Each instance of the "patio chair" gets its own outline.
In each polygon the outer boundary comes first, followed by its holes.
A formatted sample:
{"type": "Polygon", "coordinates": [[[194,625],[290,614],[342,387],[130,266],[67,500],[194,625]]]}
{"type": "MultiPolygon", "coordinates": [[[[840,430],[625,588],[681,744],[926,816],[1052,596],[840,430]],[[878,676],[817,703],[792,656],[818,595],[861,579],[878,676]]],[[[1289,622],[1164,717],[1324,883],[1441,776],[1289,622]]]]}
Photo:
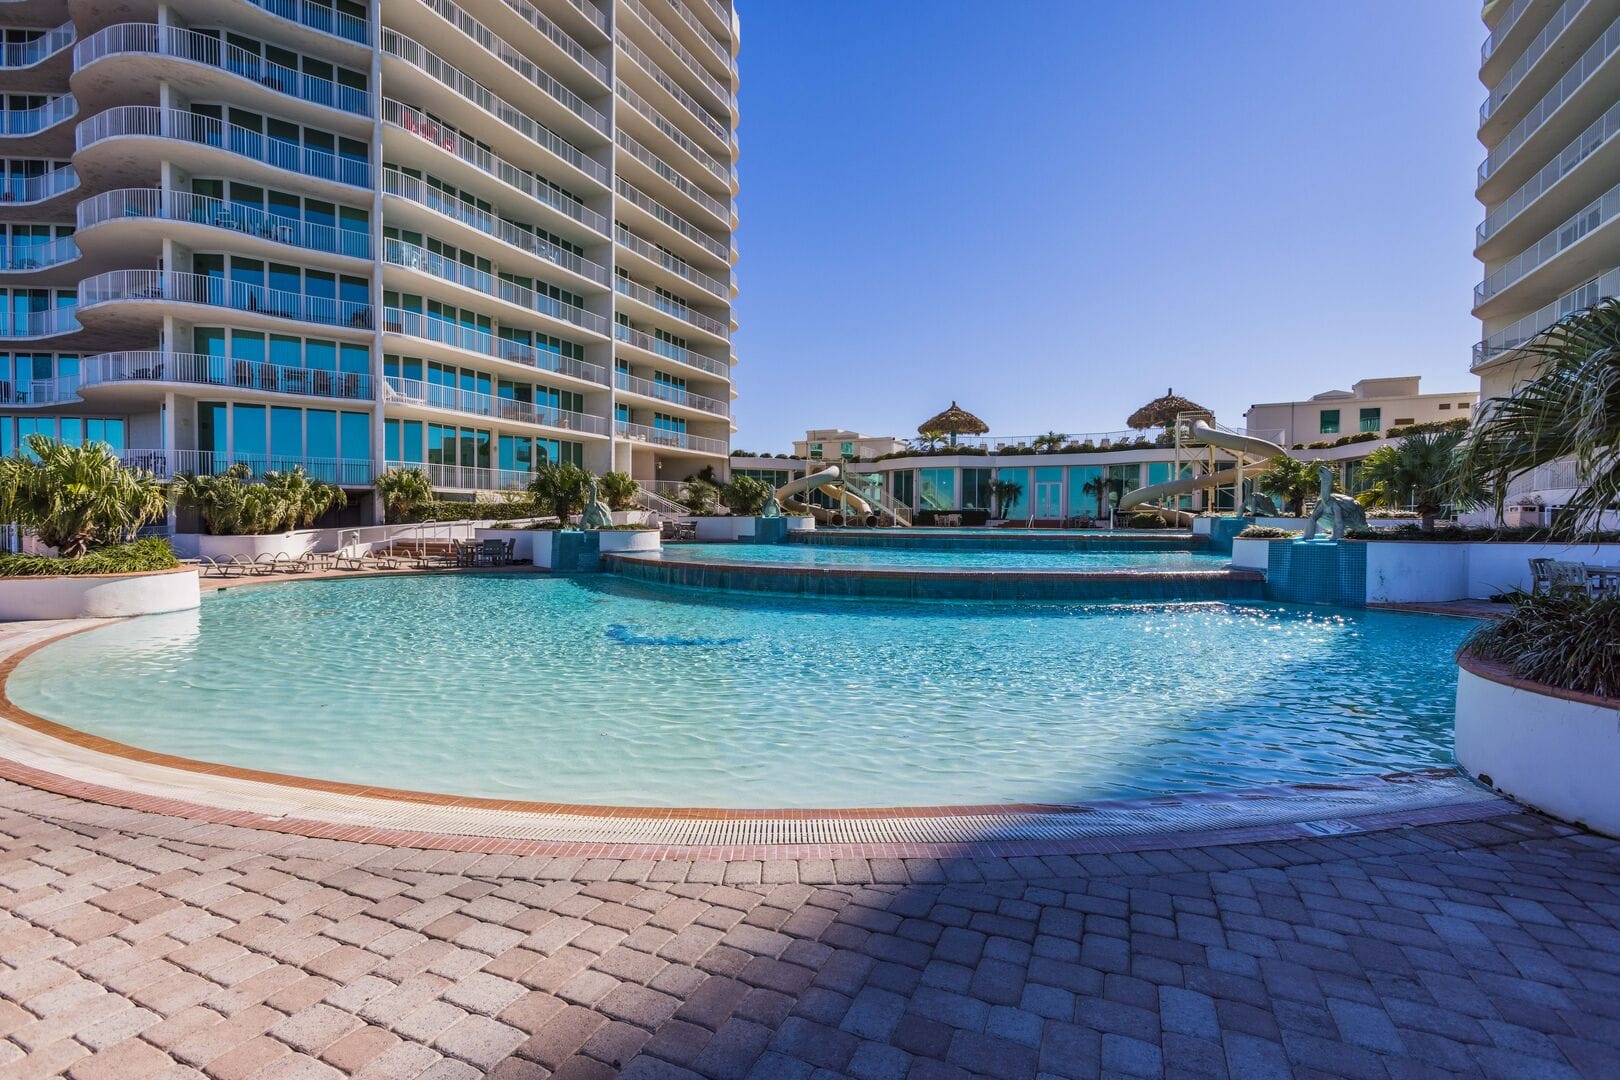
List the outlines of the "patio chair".
{"type": "Polygon", "coordinates": [[[1546,590],[1549,595],[1590,595],[1588,575],[1585,566],[1581,563],[1557,560],[1548,560],[1547,572],[1548,576],[1546,590]]]}
{"type": "Polygon", "coordinates": [[[238,571],[238,567],[230,558],[218,559],[204,556],[197,560],[200,576],[209,577],[228,578],[234,576],[238,571]]]}
{"type": "Polygon", "coordinates": [[[250,573],[256,576],[262,576],[272,574],[278,567],[278,560],[285,558],[284,554],[280,553],[273,554],[267,553],[262,553],[250,561],[250,573]]]}
{"type": "Polygon", "coordinates": [[[1531,594],[1538,595],[1546,591],[1550,579],[1549,567],[1553,560],[1544,557],[1528,559],[1532,581],[1531,594]]]}
{"type": "Polygon", "coordinates": [[[504,565],[504,559],[506,542],[499,539],[483,540],[479,545],[476,555],[477,565],[490,567],[504,565]]]}
{"type": "Polygon", "coordinates": [[[304,556],[291,556],[278,551],[272,559],[272,566],[274,571],[285,573],[304,573],[309,571],[311,567],[304,556]]]}

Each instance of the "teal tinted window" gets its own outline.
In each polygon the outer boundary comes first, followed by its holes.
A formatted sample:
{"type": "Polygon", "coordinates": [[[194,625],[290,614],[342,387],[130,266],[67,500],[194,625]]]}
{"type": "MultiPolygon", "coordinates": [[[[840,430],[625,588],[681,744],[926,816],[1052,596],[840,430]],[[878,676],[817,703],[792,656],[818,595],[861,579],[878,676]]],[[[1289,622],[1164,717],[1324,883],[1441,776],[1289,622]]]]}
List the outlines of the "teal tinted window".
{"type": "Polygon", "coordinates": [[[1340,410],[1321,410],[1320,417],[1319,434],[1337,434],[1340,429],[1340,410]]]}
{"type": "Polygon", "coordinates": [[[961,509],[991,510],[990,487],[992,480],[992,470],[985,468],[963,468],[961,472],[961,509]]]}
{"type": "Polygon", "coordinates": [[[1381,428],[1381,408],[1360,408],[1359,421],[1359,432],[1378,432],[1381,428]]]}
{"type": "Polygon", "coordinates": [[[1006,469],[998,469],[997,480],[1015,483],[1020,486],[1016,498],[1004,502],[1000,507],[1000,517],[1008,519],[1028,517],[1032,498],[1030,470],[1025,468],[1006,469]]]}
{"type": "Polygon", "coordinates": [[[918,498],[920,508],[944,511],[954,510],[958,508],[956,501],[956,469],[920,469],[918,473],[918,498]]]}
{"type": "Polygon", "coordinates": [[[264,406],[238,404],[233,407],[232,423],[233,427],[232,440],[234,452],[238,455],[262,456],[268,452],[267,411],[264,406]]]}
{"type": "Polygon", "coordinates": [[[336,413],[329,410],[307,410],[306,415],[306,432],[305,453],[309,458],[328,459],[337,457],[337,430],[336,413]]]}
{"type": "Polygon", "coordinates": [[[371,418],[369,414],[345,412],[340,415],[340,456],[346,460],[356,461],[369,459],[371,455],[370,446],[370,432],[371,418]]]}

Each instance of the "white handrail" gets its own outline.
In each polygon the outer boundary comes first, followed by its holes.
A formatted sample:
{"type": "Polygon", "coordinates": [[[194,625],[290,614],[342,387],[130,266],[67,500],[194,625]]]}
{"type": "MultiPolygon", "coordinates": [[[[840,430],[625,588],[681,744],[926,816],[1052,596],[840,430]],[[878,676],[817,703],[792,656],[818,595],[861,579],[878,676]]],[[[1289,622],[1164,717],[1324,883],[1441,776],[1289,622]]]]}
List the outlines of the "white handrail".
{"type": "Polygon", "coordinates": [[[1518,57],[1508,71],[1491,90],[1479,109],[1479,120],[1482,125],[1502,104],[1556,39],[1591,0],[1565,0],[1558,10],[1554,12],[1537,36],[1518,57]]]}
{"type": "Polygon", "coordinates": [[[709,357],[658,339],[644,332],[622,324],[615,324],[614,331],[617,339],[665,359],[726,379],[730,378],[730,366],[728,362],[709,357]]]}
{"type": "Polygon", "coordinates": [[[616,80],[615,88],[618,97],[640,115],[702,167],[729,185],[733,174],[733,169],[696,144],[678,127],[621,80],[616,80]]]}
{"type": "Polygon", "coordinates": [[[495,469],[487,467],[425,462],[387,461],[386,468],[421,469],[428,475],[433,487],[457,490],[523,490],[533,477],[532,471],[495,469]]]}
{"type": "Polygon", "coordinates": [[[53,98],[41,105],[31,109],[0,109],[0,136],[23,136],[37,134],[65,121],[77,113],[77,103],[73,94],[67,93],[53,98]]]}
{"type": "Polygon", "coordinates": [[[27,41],[7,43],[0,50],[0,68],[11,69],[20,69],[34,66],[55,55],[73,43],[76,35],[75,26],[71,20],[53,29],[45,31],[37,37],[27,41]]]}
{"type": "Polygon", "coordinates": [[[76,309],[72,306],[58,306],[38,311],[15,311],[4,317],[5,337],[18,338],[41,338],[58,336],[76,332],[81,329],[76,317],[76,309]]]}
{"type": "Polygon", "coordinates": [[[615,43],[634,65],[641,69],[687,112],[704,130],[729,149],[731,142],[731,134],[725,123],[713,116],[651,58],[621,31],[615,30],[615,43]]]}
{"type": "Polygon", "coordinates": [[[729,288],[725,283],[696,269],[680,258],[650,243],[623,226],[615,226],[614,237],[619,244],[724,301],[729,300],[729,288]]]}
{"type": "Polygon", "coordinates": [[[255,236],[297,247],[370,260],[371,254],[370,233],[268,213],[256,207],[189,193],[152,188],[125,188],[104,192],[80,203],[77,208],[78,228],[83,229],[109,221],[148,218],[194,223],[255,236]]]}
{"type": "Polygon", "coordinates": [[[383,332],[439,343],[464,351],[600,384],[607,385],[606,368],[528,344],[499,337],[486,331],[464,326],[444,319],[425,316],[421,313],[392,307],[384,309],[383,332]]]}
{"type": "Polygon", "coordinates": [[[108,138],[135,136],[174,139],[213,147],[290,172],[369,189],[371,185],[370,162],[340,156],[324,151],[267,137],[261,133],[214,118],[182,110],[148,106],[114,106],[78,124],[75,143],[80,152],[108,138]]]}
{"type": "Polygon", "coordinates": [[[236,465],[246,465],[251,479],[262,479],[267,471],[285,472],[301,466],[315,479],[348,487],[370,486],[374,478],[374,466],[370,459],[360,459],[279,454],[167,449],[126,449],[117,452],[125,467],[143,469],[165,479],[184,474],[217,475],[236,465]]]}
{"type": "Polygon", "coordinates": [[[498,278],[492,274],[414,245],[393,239],[384,239],[383,262],[428,274],[539,314],[548,316],[597,333],[607,334],[608,319],[576,305],[565,303],[542,292],[498,278]]]}
{"type": "Polygon", "coordinates": [[[1474,290],[1475,307],[1495,296],[1591,233],[1620,215],[1620,185],[1616,185],[1597,198],[1484,279],[1474,290]]]}
{"type": "Polygon", "coordinates": [[[103,303],[127,301],[197,304],[269,315],[284,319],[369,331],[372,325],[370,304],[283,290],[202,274],[174,271],[133,269],[111,271],[80,281],[78,291],[80,309],[103,303]]]}
{"type": "Polygon", "coordinates": [[[1565,316],[1589,306],[1602,297],[1620,295],[1620,268],[1615,268],[1565,294],[1561,297],[1475,344],[1472,350],[1472,364],[1476,366],[1497,355],[1520,347],[1565,316]]]}
{"type": "Polygon", "coordinates": [[[619,389],[673,404],[681,405],[718,416],[729,416],[729,402],[694,393],[682,387],[643,378],[620,371],[615,373],[615,383],[619,389]]]}
{"type": "Polygon", "coordinates": [[[616,177],[616,187],[619,195],[724,263],[729,259],[728,246],[707,232],[688,222],[620,177],[616,177]]]}
{"type": "Polygon", "coordinates": [[[72,164],[63,164],[42,174],[30,176],[10,175],[0,178],[0,205],[13,205],[20,206],[46,200],[76,188],[80,182],[72,164]]]}
{"type": "Polygon", "coordinates": [[[653,308],[658,311],[690,326],[729,340],[729,328],[719,320],[694,310],[681,301],[664,296],[624,276],[618,276],[615,280],[616,291],[653,308]]]}
{"type": "Polygon", "coordinates": [[[388,392],[384,400],[399,399],[426,406],[485,418],[538,425],[569,432],[604,435],[608,432],[605,417],[483,393],[463,390],[458,386],[396,376],[384,376],[388,392]]]}
{"type": "Polygon", "coordinates": [[[1615,103],[1534,176],[1513,193],[1496,205],[1476,230],[1476,247],[1493,236],[1538,199],[1545,191],[1620,132],[1620,103],[1615,103]]]}
{"type": "Polygon", "coordinates": [[[671,52],[698,80],[703,86],[729,109],[735,109],[735,99],[730,90],[711,74],[702,64],[664,25],[657,17],[652,14],[640,0],[620,0],[671,52]]]}
{"type": "Polygon", "coordinates": [[[370,24],[366,19],[346,13],[336,11],[332,3],[322,3],[315,0],[247,0],[252,4],[266,11],[304,26],[359,44],[370,44],[370,24]]]}
{"type": "Polygon", "coordinates": [[[0,249],[0,272],[29,272],[56,266],[75,260],[81,255],[73,235],[56,238],[44,243],[19,242],[16,236],[11,237],[10,242],[0,249]]]}
{"type": "Polygon", "coordinates": [[[710,213],[726,227],[730,228],[730,215],[729,204],[703,190],[677,170],[633,138],[621,127],[615,132],[618,146],[646,166],[678,191],[710,213]]]}
{"type": "Polygon", "coordinates": [[[231,387],[313,397],[352,400],[371,399],[371,374],[279,365],[264,362],[197,353],[166,353],[155,349],[106,353],[85,357],[81,363],[80,385],[133,381],[154,381],[231,387]]]}
{"type": "Polygon", "coordinates": [[[616,423],[616,433],[630,440],[681,449],[687,449],[702,453],[725,455],[729,451],[724,440],[695,435],[682,431],[658,428],[621,420],[616,423]]]}
{"type": "Polygon", "coordinates": [[[1582,56],[1512,130],[1489,153],[1478,169],[1478,182],[1482,183],[1497,172],[1516,152],[1598,68],[1603,65],[1620,45],[1620,19],[1616,19],[1582,56]]]}
{"type": "Polygon", "coordinates": [[[605,86],[609,77],[608,67],[590,53],[570,35],[527,0],[504,0],[506,6],[540,32],[605,86]]]}

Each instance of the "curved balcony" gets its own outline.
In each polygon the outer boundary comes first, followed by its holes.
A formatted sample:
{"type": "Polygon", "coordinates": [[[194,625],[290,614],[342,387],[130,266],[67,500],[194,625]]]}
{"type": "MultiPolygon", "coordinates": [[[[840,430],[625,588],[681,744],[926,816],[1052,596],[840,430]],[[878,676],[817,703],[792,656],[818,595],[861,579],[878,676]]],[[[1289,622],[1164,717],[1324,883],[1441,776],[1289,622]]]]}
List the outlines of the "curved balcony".
{"type": "Polygon", "coordinates": [[[1476,369],[1521,347],[1559,320],[1573,312],[1590,306],[1602,297],[1620,295],[1620,268],[1613,268],[1530,314],[1525,316],[1474,345],[1472,351],[1472,367],[1476,369]]]}
{"type": "Polygon", "coordinates": [[[615,227],[615,240],[622,247],[640,256],[648,262],[672,275],[717,297],[723,302],[729,301],[730,291],[726,283],[694,269],[683,260],[646,241],[623,227],[615,227]]]}
{"type": "Polygon", "coordinates": [[[728,202],[715,197],[699,187],[620,128],[616,133],[616,142],[629,158],[643,166],[656,177],[718,221],[722,227],[729,229],[736,223],[728,202]]]}
{"type": "Polygon", "coordinates": [[[399,403],[510,423],[521,423],[545,427],[560,432],[578,435],[603,436],[607,435],[607,422],[604,417],[561,409],[487,394],[464,391],[458,387],[387,375],[384,402],[390,404],[399,403]]]}
{"type": "Polygon", "coordinates": [[[615,279],[615,289],[621,295],[636,301],[656,312],[678,321],[688,327],[716,337],[724,341],[729,341],[728,327],[719,320],[695,310],[677,300],[666,297],[630,279],[621,276],[615,279]]]}
{"type": "Polygon", "coordinates": [[[486,148],[443,126],[421,112],[393,99],[384,99],[383,121],[435,148],[435,156],[446,155],[507,186],[567,219],[558,232],[578,232],[572,225],[584,226],[598,239],[607,235],[608,218],[577,200],[536,179],[533,174],[495,155],[486,148]]]}
{"type": "Polygon", "coordinates": [[[13,243],[0,250],[0,272],[12,281],[21,275],[28,275],[50,270],[74,261],[80,258],[80,251],[74,236],[57,237],[43,244],[13,243]]]}
{"type": "MultiPolygon", "coordinates": [[[[686,30],[689,38],[711,53],[728,71],[735,71],[735,62],[724,42],[714,30],[679,0],[665,0],[669,7],[675,13],[686,30]]],[[[718,12],[711,8],[711,13],[723,25],[729,27],[729,19],[722,10],[718,12]]]]}
{"type": "Polygon", "coordinates": [[[1479,113],[1480,126],[1485,127],[1503,104],[1524,81],[1532,69],[1554,43],[1573,22],[1577,14],[1585,9],[1593,0],[1567,0],[1555,11],[1537,35],[1515,60],[1507,72],[1494,86],[1481,106],[1479,113]]]}
{"type": "Polygon", "coordinates": [[[494,119],[504,125],[545,155],[548,160],[563,164],[583,178],[605,186],[609,177],[609,167],[586,154],[576,146],[418,43],[392,30],[385,29],[382,36],[382,53],[419,72],[426,81],[440,85],[450,92],[446,108],[463,108],[494,119]]]}
{"type": "Polygon", "coordinates": [[[620,390],[671,405],[721,417],[729,417],[729,403],[721,400],[694,393],[684,388],[631,375],[624,372],[615,372],[615,385],[620,390]]]}
{"type": "Polygon", "coordinates": [[[78,386],[97,387],[113,384],[178,384],[224,388],[245,392],[362,401],[373,398],[370,373],[343,372],[282,365],[196,353],[167,353],[156,350],[104,353],[82,358],[78,386]]]}
{"type": "Polygon", "coordinates": [[[1481,46],[1481,62],[1482,66],[1493,57],[1505,39],[1512,31],[1522,16],[1536,0],[1513,0],[1507,11],[1497,23],[1481,46]]]}
{"type": "Polygon", "coordinates": [[[149,188],[125,188],[104,192],[80,203],[77,208],[78,229],[83,232],[111,224],[120,231],[127,231],[135,242],[151,249],[151,242],[169,236],[202,244],[217,243],[219,233],[228,233],[243,242],[231,246],[276,258],[288,258],[292,248],[304,253],[319,252],[369,262],[373,256],[370,233],[272,214],[253,207],[184,192],[149,188]]]}
{"type": "Polygon", "coordinates": [[[128,449],[118,452],[125,467],[143,469],[164,480],[183,475],[219,475],[237,464],[248,468],[250,480],[262,480],[267,472],[285,472],[301,466],[312,478],[344,487],[356,488],[369,487],[374,483],[375,471],[372,460],[191,450],[128,449]]]}
{"type": "Polygon", "coordinates": [[[1558,227],[1485,278],[1474,290],[1474,304],[1476,310],[1508,289],[1538,271],[1550,261],[1598,230],[1614,222],[1620,214],[1620,185],[1616,185],[1567,220],[1558,227]]]}
{"type": "Polygon", "coordinates": [[[178,306],[201,306],[237,312],[232,324],[277,327],[289,323],[300,323],[370,334],[373,314],[369,304],[282,290],[202,274],[174,271],[142,270],[118,270],[97,275],[79,282],[79,315],[102,316],[91,309],[128,307],[154,309],[149,319],[161,320],[163,309],[178,306]]]}
{"type": "MultiPolygon", "coordinates": [[[[610,84],[608,67],[528,0],[503,0],[505,9],[537,31],[560,51],[590,74],[604,89],[610,84]]],[[[576,6],[583,8],[587,6],[588,0],[577,0],[576,6]]],[[[605,32],[605,17],[595,24],[605,32]]],[[[590,4],[589,10],[600,17],[600,11],[590,4]]]]}
{"type": "Polygon", "coordinates": [[[726,185],[729,190],[735,190],[734,169],[697,144],[678,127],[622,80],[617,80],[615,89],[619,100],[629,107],[629,111],[621,111],[616,119],[621,126],[627,119],[637,116],[700,166],[726,185]]]}
{"type": "Polygon", "coordinates": [[[78,114],[78,106],[75,97],[70,92],[51,99],[39,107],[21,110],[0,109],[0,153],[16,156],[67,156],[61,153],[53,154],[49,152],[63,125],[78,114]]]}
{"type": "Polygon", "coordinates": [[[688,222],[620,177],[616,181],[616,189],[619,196],[673,234],[676,243],[685,242],[700,251],[723,263],[729,264],[730,251],[727,244],[688,222]]]}
{"type": "Polygon", "coordinates": [[[0,211],[16,208],[26,208],[44,213],[71,202],[66,196],[77,191],[80,185],[78,173],[70,163],[36,176],[8,176],[0,179],[0,211]]]}
{"type": "Polygon", "coordinates": [[[59,337],[80,332],[82,327],[77,318],[76,309],[71,306],[60,306],[38,311],[16,312],[0,316],[0,337],[23,340],[40,340],[59,337]]]}
{"type": "Polygon", "coordinates": [[[417,246],[385,238],[383,245],[383,262],[425,274],[580,329],[606,336],[609,323],[604,317],[511,282],[417,246]]]}
{"type": "Polygon", "coordinates": [[[317,123],[333,123],[329,110],[353,117],[370,118],[373,110],[371,93],[300,72],[221,41],[219,37],[177,27],[142,23],[122,23],[104,28],[79,43],[74,50],[74,87],[90,108],[95,106],[94,97],[106,98],[106,103],[129,99],[136,87],[149,82],[154,96],[159,82],[167,81],[198,97],[221,92],[222,84],[216,71],[230,76],[229,89],[243,105],[286,114],[289,102],[320,107],[307,113],[317,123]],[[97,66],[110,58],[139,58],[131,63],[112,63],[99,72],[97,66]],[[249,83],[254,90],[244,94],[240,86],[249,83]]]}
{"type": "Polygon", "coordinates": [[[735,99],[729,88],[716,79],[696,56],[639,0],[619,0],[656,38],[722,108],[729,111],[735,111],[735,99]]]}
{"type": "Polygon", "coordinates": [[[426,472],[434,490],[483,491],[523,491],[534,476],[532,470],[507,470],[429,462],[388,461],[385,466],[390,469],[418,469],[426,472]]]}
{"type": "Polygon", "coordinates": [[[730,366],[727,361],[716,359],[660,340],[642,331],[620,324],[614,324],[615,336],[618,341],[642,350],[663,360],[670,361],[716,377],[730,380],[730,366]]]}
{"type": "Polygon", "coordinates": [[[731,133],[726,123],[715,117],[647,54],[620,30],[615,29],[615,46],[630,62],[630,67],[639,72],[680,108],[712,141],[711,146],[719,148],[712,151],[730,156],[732,148],[731,133]]]}
{"type": "MultiPolygon", "coordinates": [[[[144,179],[155,173],[160,157],[190,172],[229,171],[231,162],[251,163],[252,167],[230,173],[240,178],[274,184],[299,183],[308,188],[312,181],[324,181],[347,188],[371,189],[371,164],[283,141],[242,127],[188,111],[150,106],[119,106],[104,111],[80,123],[75,142],[81,155],[115,140],[161,139],[168,145],[149,161],[131,161],[128,153],[106,161],[88,158],[75,160],[82,169],[95,164],[111,177],[127,171],[144,179]],[[171,144],[186,144],[184,152],[171,144]]],[[[354,199],[351,191],[342,197],[354,199]]]]}
{"type": "Polygon", "coordinates": [[[502,338],[488,332],[397,308],[385,308],[383,316],[382,332],[445,346],[450,349],[600,385],[607,385],[606,368],[571,358],[549,350],[502,338]]]}
{"type": "Polygon", "coordinates": [[[246,0],[252,5],[288,21],[355,44],[370,45],[372,28],[367,20],[345,13],[337,12],[331,6],[306,0],[246,0]]]}
{"type": "MultiPolygon", "coordinates": [[[[1539,218],[1545,226],[1550,215],[1536,204],[1541,196],[1599,151],[1606,167],[1587,171],[1602,175],[1613,175],[1620,145],[1614,138],[1620,131],[1620,103],[1609,109],[1534,176],[1494,208],[1476,230],[1476,254],[1483,254],[1485,244],[1499,236],[1512,224],[1515,232],[1533,226],[1532,222],[1539,218]]],[[[1589,190],[1597,185],[1582,180],[1579,185],[1589,190]]]]}
{"type": "Polygon", "coordinates": [[[29,41],[10,43],[0,47],[0,89],[25,91],[30,87],[58,85],[70,71],[70,49],[78,34],[71,20],[29,41]]]}
{"type": "Polygon", "coordinates": [[[641,442],[661,447],[688,451],[701,454],[724,456],[729,453],[727,443],[723,440],[639,424],[621,420],[616,423],[616,437],[622,441],[641,442]]]}

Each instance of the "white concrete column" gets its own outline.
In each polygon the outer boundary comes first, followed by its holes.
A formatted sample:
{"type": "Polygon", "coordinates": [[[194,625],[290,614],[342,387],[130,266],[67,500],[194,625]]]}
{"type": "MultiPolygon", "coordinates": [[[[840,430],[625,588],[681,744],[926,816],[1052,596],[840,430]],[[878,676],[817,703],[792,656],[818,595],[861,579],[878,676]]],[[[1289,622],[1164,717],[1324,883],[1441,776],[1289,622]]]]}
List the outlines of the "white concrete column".
{"type": "MultiPolygon", "coordinates": [[[[370,367],[373,398],[372,407],[372,462],[374,474],[380,474],[386,466],[386,420],[384,406],[385,386],[383,360],[383,267],[382,256],[383,200],[381,193],[381,173],[383,160],[382,85],[380,42],[382,0],[370,0],[368,14],[373,30],[369,85],[375,112],[370,152],[373,183],[371,219],[372,267],[371,297],[373,336],[370,367]]],[[[371,519],[373,524],[383,524],[386,517],[380,499],[373,497],[371,519]]]]}

